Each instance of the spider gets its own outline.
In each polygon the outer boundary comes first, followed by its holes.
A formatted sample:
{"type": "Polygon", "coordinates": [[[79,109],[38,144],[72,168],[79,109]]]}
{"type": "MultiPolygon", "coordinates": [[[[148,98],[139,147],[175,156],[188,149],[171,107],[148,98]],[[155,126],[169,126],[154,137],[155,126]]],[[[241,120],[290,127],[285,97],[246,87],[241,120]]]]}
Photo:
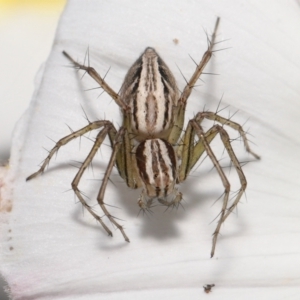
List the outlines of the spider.
{"type": "Polygon", "coordinates": [[[120,175],[131,189],[143,188],[137,203],[143,211],[150,208],[154,200],[168,207],[178,205],[182,199],[182,194],[177,190],[177,185],[185,180],[196,163],[205,151],[209,156],[221,178],[225,190],[222,207],[217,225],[213,235],[211,258],[214,254],[218,235],[222,224],[238,204],[246,188],[247,183],[239,162],[232,148],[229,136],[224,127],[225,125],[237,130],[242,138],[246,151],[259,160],[258,155],[251,151],[243,128],[238,124],[213,112],[200,112],[188,122],[187,128],[183,130],[186,105],[193,88],[213,54],[216,34],[220,19],[217,18],[214,30],[211,38],[208,42],[208,48],[187,84],[180,95],[174,76],[170,70],[155,50],[150,47],[146,49],[129,70],[119,93],[116,93],[92,67],[80,64],[64,51],[63,53],[77,69],[86,71],[112,98],[120,108],[123,116],[123,125],[117,130],[111,121],[105,120],[95,121],[59,140],[49,154],[38,171],[29,176],[26,180],[30,180],[43,172],[53,156],[62,146],[92,130],[101,129],[97,135],[92,148],[80,168],[72,182],[72,188],[82,204],[97,221],[99,221],[110,237],[112,232],[84,199],[78,188],[81,177],[91,162],[104,140],[108,135],[112,151],[98,195],[97,200],[106,217],[118,228],[127,242],[130,242],[123,228],[109,212],[104,202],[105,192],[113,167],[116,166],[120,175]],[[211,141],[219,134],[232,163],[239,177],[241,187],[232,202],[229,206],[230,184],[224,172],[210,146],[211,141]],[[206,133],[200,125],[204,119],[214,120],[215,124],[206,133]]]}

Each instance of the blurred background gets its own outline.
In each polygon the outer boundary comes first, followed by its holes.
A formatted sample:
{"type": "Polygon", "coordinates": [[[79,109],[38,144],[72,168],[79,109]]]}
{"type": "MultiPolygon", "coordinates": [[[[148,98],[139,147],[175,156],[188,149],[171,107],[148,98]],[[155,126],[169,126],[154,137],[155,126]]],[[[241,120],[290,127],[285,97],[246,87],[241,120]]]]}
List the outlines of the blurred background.
{"type": "Polygon", "coordinates": [[[0,164],[5,163],[9,157],[12,132],[16,123],[28,106],[34,90],[34,81],[35,75],[42,63],[46,61],[51,49],[58,21],[67,0],[0,0],[0,73],[0,164]]]}
{"type": "MultiPolygon", "coordinates": [[[[46,61],[51,49],[58,21],[67,0],[0,0],[0,106],[0,164],[5,164],[9,158],[10,154],[11,139],[14,126],[28,106],[31,100],[34,89],[34,78],[42,63],[46,61]]],[[[4,300],[8,299],[4,293],[4,280],[0,275],[0,299],[4,300]]]]}

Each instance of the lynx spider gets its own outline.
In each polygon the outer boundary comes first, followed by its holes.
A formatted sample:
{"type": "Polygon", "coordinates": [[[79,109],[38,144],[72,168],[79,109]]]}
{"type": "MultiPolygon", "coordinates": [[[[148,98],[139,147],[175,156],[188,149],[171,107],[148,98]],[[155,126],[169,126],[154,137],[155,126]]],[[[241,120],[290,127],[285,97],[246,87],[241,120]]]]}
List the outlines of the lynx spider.
{"type": "Polygon", "coordinates": [[[93,68],[78,63],[65,52],[63,53],[77,69],[86,71],[113,99],[120,108],[123,116],[123,125],[117,130],[111,121],[103,120],[91,122],[86,126],[59,140],[49,154],[38,171],[27,178],[29,180],[44,172],[50,160],[60,147],[90,131],[102,128],[98,133],[91,151],[82,164],[72,183],[72,188],[82,204],[96,220],[100,222],[107,233],[112,237],[112,232],[84,199],[78,188],[81,177],[91,162],[107,135],[108,135],[112,149],[111,155],[97,198],[99,204],[105,215],[120,231],[126,242],[130,242],[123,228],[108,211],[104,202],[104,195],[112,169],[116,166],[120,175],[125,181],[128,187],[135,189],[142,187],[142,192],[138,200],[138,204],[143,211],[149,209],[156,198],[163,206],[177,206],[182,198],[182,194],[177,190],[176,185],[186,180],[189,173],[204,152],[209,156],[219,174],[225,190],[222,207],[216,229],[213,234],[211,258],[214,254],[218,235],[222,224],[238,204],[246,188],[247,183],[239,162],[232,148],[229,136],[223,127],[226,125],[238,131],[243,141],[246,151],[259,160],[258,155],[251,151],[244,131],[240,125],[213,112],[199,112],[193,119],[189,120],[187,127],[183,130],[184,118],[187,101],[196,82],[199,78],[212,55],[219,21],[218,17],[212,37],[208,42],[208,47],[196,69],[180,95],[173,75],[167,66],[153,48],[148,47],[132,66],[127,73],[119,94],[115,92],[93,68]],[[232,163],[238,175],[241,186],[231,205],[229,205],[230,184],[209,144],[219,134],[232,163]],[[222,125],[215,124],[206,133],[200,123],[205,119],[212,120],[222,125]]]}

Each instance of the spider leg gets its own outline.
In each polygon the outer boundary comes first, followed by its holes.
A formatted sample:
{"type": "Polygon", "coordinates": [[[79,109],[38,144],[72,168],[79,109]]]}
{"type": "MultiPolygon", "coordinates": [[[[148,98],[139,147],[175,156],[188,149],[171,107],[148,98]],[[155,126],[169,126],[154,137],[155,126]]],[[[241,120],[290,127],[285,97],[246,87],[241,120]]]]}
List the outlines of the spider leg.
{"type": "Polygon", "coordinates": [[[106,92],[107,92],[120,107],[125,110],[127,109],[127,105],[124,103],[120,97],[105,81],[97,72],[93,67],[87,66],[80,64],[73,59],[69,54],[64,51],[63,50],[63,55],[67,57],[71,62],[74,66],[75,68],[86,71],[101,87],[106,92]]]}
{"type": "Polygon", "coordinates": [[[168,141],[172,144],[176,143],[181,133],[183,126],[184,122],[185,108],[189,97],[197,81],[201,75],[207,64],[211,58],[213,53],[213,49],[215,42],[216,34],[220,20],[219,16],[216,21],[214,30],[210,41],[208,38],[208,48],[202,57],[201,61],[197,66],[193,74],[183,90],[178,102],[178,106],[173,108],[173,114],[175,122],[168,141]]]}
{"type": "MultiPolygon", "coordinates": [[[[220,214],[219,220],[216,228],[213,234],[213,240],[212,244],[211,257],[213,257],[215,250],[217,240],[220,230],[222,224],[227,216],[225,217],[227,209],[230,191],[230,184],[222,168],[212,150],[207,139],[206,140],[205,134],[201,126],[197,122],[196,120],[191,120],[189,124],[192,126],[195,132],[201,141],[202,144],[205,151],[210,158],[214,165],[220,177],[224,187],[224,192],[223,203],[220,214]]],[[[227,141],[224,137],[224,131],[226,135],[227,134],[225,130],[219,125],[215,125],[213,128],[220,134],[225,147],[234,165],[238,172],[240,179],[242,185],[239,193],[237,197],[238,199],[237,201],[235,200],[236,206],[238,202],[246,187],[246,180],[235,155],[231,147],[229,137],[227,141]]],[[[212,135],[216,136],[216,133],[212,135]]]]}
{"type": "Polygon", "coordinates": [[[193,88],[196,82],[199,78],[210,59],[213,53],[213,48],[215,44],[216,33],[217,31],[220,20],[219,16],[216,21],[214,30],[212,36],[211,40],[208,40],[208,48],[206,52],[204,54],[199,64],[198,64],[194,73],[186,85],[182,93],[179,101],[185,104],[190,95],[193,88]]]}
{"type": "MultiPolygon", "coordinates": [[[[179,170],[178,178],[178,182],[181,182],[185,181],[189,173],[205,151],[205,147],[201,139],[194,145],[195,136],[196,132],[190,121],[180,144],[177,150],[178,157],[181,159],[181,164],[179,170]]],[[[208,144],[214,139],[218,132],[216,126],[211,127],[205,134],[205,139],[208,144]]]]}
{"type": "MultiPolygon", "coordinates": [[[[97,121],[93,122],[79,130],[74,132],[63,138],[59,140],[56,144],[52,149],[49,154],[46,158],[39,170],[28,177],[27,176],[26,181],[30,180],[39,175],[43,173],[46,167],[49,163],[54,154],[60,149],[60,147],[65,145],[74,139],[83,135],[86,133],[95,129],[101,128],[101,127],[110,125],[112,126],[111,122],[103,120],[104,121],[97,121]]],[[[111,132],[112,137],[113,139],[114,134],[115,133],[111,132]]]]}
{"type": "Polygon", "coordinates": [[[215,125],[220,135],[221,139],[237,173],[240,181],[241,186],[234,200],[232,205],[228,208],[228,198],[230,190],[230,185],[218,161],[213,154],[209,145],[205,140],[202,129],[195,121],[194,125],[196,128],[197,134],[202,140],[205,147],[206,151],[210,157],[214,164],[222,180],[223,184],[225,188],[224,194],[223,205],[221,211],[219,220],[216,228],[213,234],[213,243],[211,253],[211,257],[213,257],[215,250],[216,245],[221,226],[228,216],[232,212],[239,202],[247,186],[247,182],[245,176],[243,172],[240,164],[232,148],[229,136],[225,129],[219,125],[215,125]]]}
{"type": "Polygon", "coordinates": [[[181,160],[181,164],[179,168],[178,182],[184,181],[191,170],[205,151],[209,156],[219,174],[225,189],[222,208],[217,226],[213,234],[213,243],[211,253],[211,258],[214,254],[217,240],[221,226],[226,219],[235,208],[239,202],[247,186],[247,182],[239,162],[232,148],[229,136],[225,129],[221,126],[217,124],[212,127],[205,133],[200,125],[204,118],[217,121],[223,125],[227,125],[232,128],[237,130],[242,136],[246,150],[258,159],[260,157],[253,152],[252,152],[249,146],[245,133],[240,125],[234,122],[219,116],[217,114],[210,112],[206,112],[202,113],[198,113],[195,118],[189,121],[189,122],[181,143],[177,150],[178,156],[181,160]],[[241,186],[232,204],[228,207],[228,203],[230,191],[230,184],[223,170],[213,152],[210,146],[210,144],[217,134],[219,134],[232,163],[237,172],[241,186]],[[194,143],[196,134],[200,140],[195,145],[194,143]]]}
{"type": "MultiPolygon", "coordinates": [[[[199,159],[205,150],[204,146],[201,139],[194,146],[195,134],[195,130],[193,126],[189,123],[177,150],[178,157],[181,158],[181,166],[179,174],[179,182],[184,181],[191,170],[196,163],[199,159]]],[[[241,125],[226,118],[222,117],[217,114],[213,112],[199,112],[193,120],[199,124],[202,124],[203,119],[207,119],[221,123],[222,125],[226,125],[239,132],[240,136],[242,137],[245,148],[245,150],[257,159],[260,159],[260,156],[253,152],[250,147],[247,139],[246,134],[241,125]]],[[[219,131],[218,126],[214,126],[205,133],[206,140],[209,144],[214,138],[219,131]]]]}
{"type": "Polygon", "coordinates": [[[115,139],[111,156],[101,185],[101,187],[97,197],[97,200],[105,215],[107,216],[111,223],[113,223],[121,232],[125,240],[125,241],[129,242],[129,239],[125,233],[124,229],[123,228],[108,211],[105,205],[104,200],[104,196],[105,192],[109,179],[111,173],[114,166],[116,162],[117,155],[122,144],[123,139],[125,132],[125,128],[121,127],[118,132],[115,139]]]}
{"type": "MultiPolygon", "coordinates": [[[[125,181],[128,187],[135,189],[141,186],[140,178],[137,172],[136,163],[135,153],[134,148],[134,139],[130,137],[130,132],[129,134],[130,127],[127,126],[125,132],[123,136],[122,147],[120,147],[118,152],[116,156],[116,164],[119,174],[125,181]]],[[[115,140],[111,140],[112,146],[115,140]]],[[[126,122],[125,125],[126,127],[126,122]]]]}
{"type": "Polygon", "coordinates": [[[200,112],[196,115],[195,119],[196,119],[198,123],[201,123],[204,118],[211,120],[216,121],[222,124],[222,125],[226,125],[239,132],[240,136],[242,137],[245,148],[247,152],[257,159],[260,159],[260,156],[253,152],[250,147],[247,139],[246,134],[241,125],[226,118],[222,117],[217,114],[213,112],[200,112]]]}
{"type": "Polygon", "coordinates": [[[91,206],[87,204],[78,188],[79,183],[82,176],[86,169],[92,161],[94,157],[108,133],[111,132],[115,135],[116,131],[112,124],[105,126],[98,134],[96,138],[95,142],[90,152],[87,157],[84,161],[72,182],[72,188],[74,191],[76,195],[82,204],[96,220],[100,222],[100,223],[108,234],[109,236],[113,236],[111,231],[105,224],[99,216],[92,210],[91,206]]]}

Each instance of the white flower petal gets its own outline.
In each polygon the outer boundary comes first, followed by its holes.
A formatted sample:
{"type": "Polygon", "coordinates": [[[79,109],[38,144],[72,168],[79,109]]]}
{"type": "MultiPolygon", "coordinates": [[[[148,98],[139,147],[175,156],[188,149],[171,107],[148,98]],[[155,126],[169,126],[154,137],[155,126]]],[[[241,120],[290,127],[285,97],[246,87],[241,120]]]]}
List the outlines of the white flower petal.
{"type": "MultiPolygon", "coordinates": [[[[203,293],[203,285],[215,283],[212,294],[221,294],[223,299],[269,299],[290,298],[299,292],[299,279],[300,240],[298,236],[300,221],[299,181],[300,103],[299,70],[300,66],[299,9],[297,2],[226,1],[168,1],[69,1],[61,18],[50,57],[38,76],[34,100],[18,124],[15,131],[9,171],[1,182],[1,208],[12,200],[12,211],[1,210],[0,242],[1,246],[0,270],[7,281],[13,299],[113,299],[168,297],[172,299],[197,298],[203,293]],[[206,71],[222,74],[218,76],[202,76],[206,83],[194,91],[187,110],[189,118],[205,107],[215,110],[223,93],[222,105],[230,105],[230,111],[241,110],[233,119],[242,123],[250,116],[246,129],[250,126],[254,150],[263,157],[261,161],[247,164],[244,169],[248,181],[247,198],[240,203],[238,217],[233,214],[223,226],[214,259],[210,259],[211,237],[217,221],[210,223],[220,211],[220,201],[211,207],[223,190],[218,174],[201,165],[182,186],[185,209],[164,212],[158,207],[152,216],[137,216],[139,210],[136,202],[140,192],[129,190],[115,172],[106,194],[105,202],[122,209],[109,208],[114,216],[121,218],[131,242],[127,245],[117,230],[113,230],[114,238],[107,237],[105,232],[79,204],[75,205],[73,193],[67,191],[77,169],[69,165],[74,160],[83,161],[93,143],[85,137],[62,148],[44,175],[27,182],[25,178],[37,170],[37,166],[48,154],[42,147],[49,149],[55,145],[48,137],[56,141],[69,133],[68,125],[74,130],[86,125],[81,105],[91,120],[104,119],[112,120],[116,126],[120,125],[119,109],[106,94],[97,99],[102,90],[83,93],[83,89],[97,86],[87,75],[81,81],[62,54],[62,49],[82,61],[89,46],[90,64],[103,74],[112,66],[106,80],[118,92],[127,69],[147,46],[154,47],[174,72],[182,89],[184,82],[175,62],[188,79],[195,67],[188,54],[198,62],[206,48],[206,37],[202,26],[211,32],[217,15],[221,17],[219,40],[231,39],[219,44],[217,49],[233,47],[216,53],[206,71]]],[[[101,179],[111,148],[103,146],[92,171],[88,171],[79,187],[91,197],[91,203],[95,204],[95,196],[101,179]]],[[[242,160],[249,159],[238,143],[234,143],[242,160]]],[[[220,143],[216,143],[216,149],[224,149],[220,143]]],[[[229,108],[220,114],[228,115],[229,108]]]]}

